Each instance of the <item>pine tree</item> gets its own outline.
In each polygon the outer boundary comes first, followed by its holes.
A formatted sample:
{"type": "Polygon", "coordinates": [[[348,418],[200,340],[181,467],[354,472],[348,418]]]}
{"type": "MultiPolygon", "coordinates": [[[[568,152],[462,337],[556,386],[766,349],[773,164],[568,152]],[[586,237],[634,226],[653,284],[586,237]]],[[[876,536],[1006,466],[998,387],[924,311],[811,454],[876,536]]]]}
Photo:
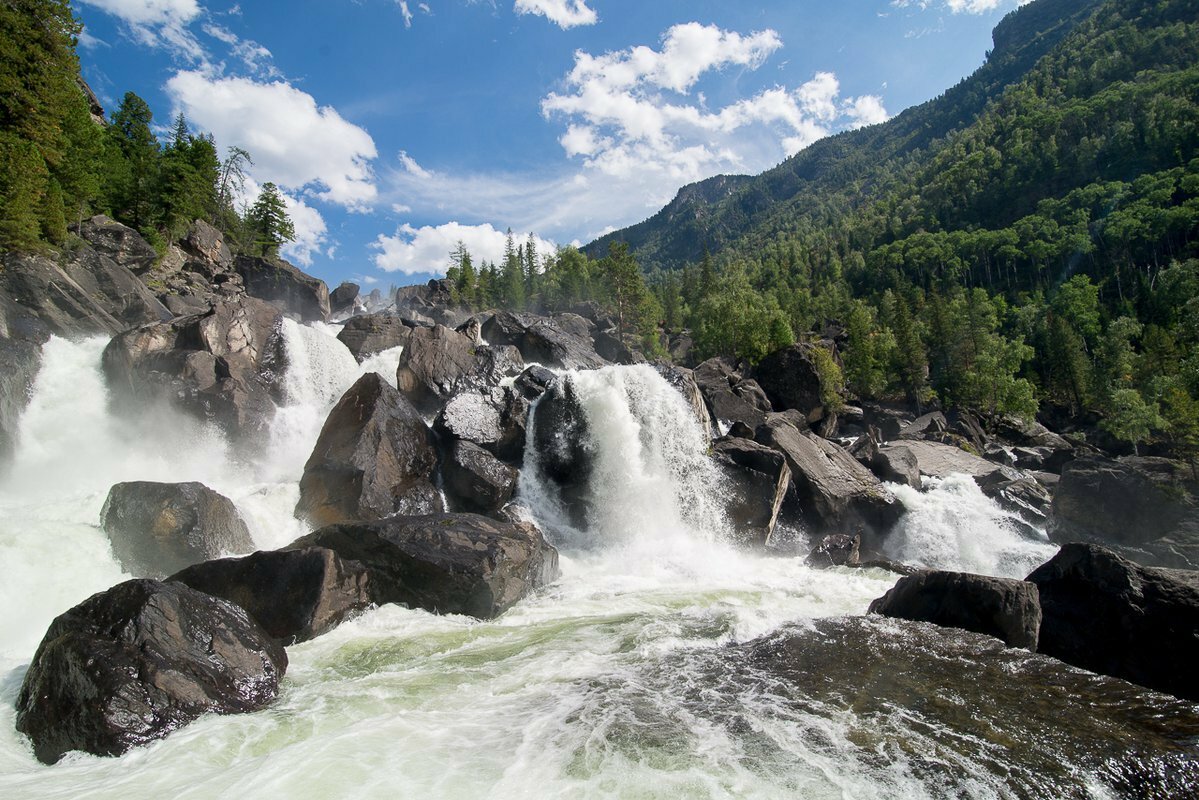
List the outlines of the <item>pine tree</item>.
{"type": "Polygon", "coordinates": [[[152,219],[161,156],[159,143],[151,128],[152,113],[145,101],[133,92],[127,92],[113,115],[108,130],[109,145],[105,183],[110,207],[117,219],[139,230],[147,228],[152,219]]]}
{"type": "Polygon", "coordinates": [[[274,257],[278,255],[279,247],[286,242],[295,241],[295,228],[287,213],[285,203],[274,182],[268,182],[263,185],[256,201],[247,214],[246,224],[251,237],[252,248],[265,257],[274,257]]]}

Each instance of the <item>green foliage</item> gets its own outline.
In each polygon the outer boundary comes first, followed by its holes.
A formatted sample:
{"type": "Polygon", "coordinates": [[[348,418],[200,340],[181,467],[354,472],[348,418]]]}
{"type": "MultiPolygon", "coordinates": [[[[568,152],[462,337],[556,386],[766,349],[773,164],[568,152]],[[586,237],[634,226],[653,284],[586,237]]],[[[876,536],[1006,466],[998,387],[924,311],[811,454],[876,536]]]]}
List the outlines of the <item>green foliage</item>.
{"type": "Polygon", "coordinates": [[[845,379],[841,368],[834,359],[831,353],[823,347],[817,346],[811,352],[812,361],[819,379],[821,404],[828,412],[837,412],[844,408],[845,379]]]}
{"type": "Polygon", "coordinates": [[[1100,426],[1117,438],[1133,444],[1134,452],[1138,452],[1138,444],[1146,439],[1154,429],[1160,428],[1165,424],[1155,403],[1146,402],[1139,392],[1131,387],[1113,390],[1109,403],[1108,416],[1100,422],[1100,426]]]}
{"type": "Polygon", "coordinates": [[[284,201],[274,182],[267,182],[262,186],[257,200],[247,213],[246,224],[251,236],[254,250],[263,256],[277,256],[279,247],[286,242],[293,241],[295,237],[294,226],[287,214],[284,201]]]}
{"type": "Polygon", "coordinates": [[[107,131],[106,171],[104,182],[108,204],[116,218],[139,230],[149,226],[153,222],[161,156],[159,143],[151,128],[152,112],[144,100],[132,92],[127,92],[113,115],[107,131]]]}

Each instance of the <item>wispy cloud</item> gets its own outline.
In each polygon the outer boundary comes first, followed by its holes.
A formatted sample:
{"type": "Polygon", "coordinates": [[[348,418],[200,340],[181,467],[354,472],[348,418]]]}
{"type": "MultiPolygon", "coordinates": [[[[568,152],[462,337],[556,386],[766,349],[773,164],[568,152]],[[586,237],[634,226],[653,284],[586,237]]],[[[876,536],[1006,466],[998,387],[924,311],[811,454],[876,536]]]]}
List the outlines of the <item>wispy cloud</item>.
{"type": "Polygon", "coordinates": [[[578,26],[593,25],[598,21],[598,16],[594,10],[587,6],[586,0],[515,0],[514,10],[518,14],[533,14],[543,16],[563,29],[567,29],[578,26]]]}

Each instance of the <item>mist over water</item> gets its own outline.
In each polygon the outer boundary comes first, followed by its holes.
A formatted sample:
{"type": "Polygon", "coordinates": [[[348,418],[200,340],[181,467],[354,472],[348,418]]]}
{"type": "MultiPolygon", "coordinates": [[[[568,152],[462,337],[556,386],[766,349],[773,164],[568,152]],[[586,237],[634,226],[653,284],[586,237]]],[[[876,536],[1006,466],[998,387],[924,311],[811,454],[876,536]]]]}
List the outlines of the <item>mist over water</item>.
{"type": "MultiPolygon", "coordinates": [[[[220,434],[163,409],[127,420],[111,411],[99,366],[104,340],[48,342],[11,476],[0,488],[0,608],[0,796],[7,798],[210,798],[240,796],[304,798],[732,797],[939,797],[960,792],[979,797],[1019,797],[995,774],[975,769],[977,745],[911,722],[903,709],[861,717],[823,687],[790,697],[734,649],[791,625],[819,650],[830,635],[816,621],[862,613],[896,578],[877,570],[809,570],[800,559],[758,556],[727,545],[719,476],[709,462],[706,442],[683,399],[649,367],[615,367],[569,375],[587,420],[594,476],[587,488],[589,514],[582,528],[571,526],[538,471],[535,451],[527,456],[518,498],[561,549],[561,580],[489,622],[393,607],[378,608],[316,640],[289,648],[290,665],[278,702],[259,714],[205,718],[159,742],[114,759],[73,754],[54,767],[41,766],[14,727],[14,701],[30,658],[51,618],[93,593],[125,579],[97,522],[109,486],[123,480],[199,480],[230,497],[246,517],[258,547],[278,547],[306,532],[291,516],[303,467],[330,407],[364,370],[394,379],[398,348],[358,365],[335,337],[338,327],[284,324],[289,369],[267,452],[253,462],[237,462],[220,434]],[[935,740],[952,758],[960,778],[932,777],[912,748],[935,740]]],[[[903,494],[910,515],[897,543],[898,552],[939,566],[1012,572],[1033,549],[990,523],[1003,514],[989,500],[950,479],[926,494],[903,494]]],[[[859,648],[836,659],[871,658],[859,648]]]]}

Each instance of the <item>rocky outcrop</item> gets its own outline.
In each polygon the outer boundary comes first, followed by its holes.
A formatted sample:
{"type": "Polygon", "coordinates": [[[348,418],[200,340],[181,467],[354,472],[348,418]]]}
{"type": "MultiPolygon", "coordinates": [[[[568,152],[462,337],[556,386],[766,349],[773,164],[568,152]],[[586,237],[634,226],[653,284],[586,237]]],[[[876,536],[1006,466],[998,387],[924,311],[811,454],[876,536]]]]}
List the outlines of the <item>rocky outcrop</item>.
{"type": "Polygon", "coordinates": [[[427,284],[402,287],[395,292],[394,303],[396,313],[402,318],[416,326],[427,324],[430,328],[435,324],[441,324],[454,329],[473,315],[469,309],[454,302],[452,283],[446,279],[431,279],[427,284]]]}
{"type": "Polygon", "coordinates": [[[206,713],[229,714],[259,710],[274,700],[288,661],[283,647],[271,638],[237,606],[179,584],[134,579],[93,596],[54,620],[37,650],[17,698],[16,728],[30,737],[37,759],[52,764],[70,751],[79,750],[96,755],[116,755],[165,736],[206,713]]]}
{"type": "Polygon", "coordinates": [[[380,375],[367,372],[343,396],[328,416],[300,481],[300,498],[294,514],[318,527],[341,522],[374,520],[393,514],[425,514],[445,510],[433,481],[438,462],[435,437],[415,408],[380,375]]]}
{"type": "Polygon", "coordinates": [[[1032,525],[1042,528],[1047,524],[1051,498],[1049,491],[1030,475],[1004,466],[992,473],[975,479],[983,493],[997,502],[1001,507],[1019,516],[1032,525]]]}
{"type": "Polygon", "coordinates": [[[783,348],[768,355],[759,362],[754,371],[754,376],[775,410],[795,409],[801,412],[811,425],[824,417],[825,411],[821,396],[820,376],[814,360],[815,349],[826,345],[804,342],[783,348]]]}
{"type": "Polygon", "coordinates": [[[343,282],[335,289],[329,293],[330,314],[335,317],[344,317],[353,313],[360,291],[360,286],[351,282],[343,282]]]}
{"type": "Polygon", "coordinates": [[[706,438],[713,439],[713,430],[712,421],[704,396],[697,383],[692,370],[682,367],[664,364],[656,364],[655,368],[664,379],[682,395],[690,407],[706,438]]]}
{"type": "Polygon", "coordinates": [[[1199,569],[1199,482],[1187,465],[1159,458],[1130,457],[1114,460],[1084,456],[1071,462],[1064,468],[1051,505],[1049,533],[1054,542],[1091,541],[1115,548],[1140,562],[1173,568],[1199,569]]]}
{"type": "Polygon", "coordinates": [[[138,482],[117,483],[110,490],[101,513],[101,524],[111,543],[113,553],[126,571],[140,577],[162,577],[195,563],[229,554],[244,553],[253,549],[253,542],[247,527],[230,500],[198,482],[178,483],[138,482]]]}
{"type": "Polygon", "coordinates": [[[1199,683],[1195,679],[1194,666],[1199,660],[1199,572],[1142,567],[1105,548],[1091,544],[1065,544],[1058,554],[1027,577],[1038,587],[1043,614],[1039,651],[1084,669],[1121,678],[1192,701],[1199,701],[1199,683]]]}
{"type": "Polygon", "coordinates": [[[220,302],[204,313],[134,329],[113,338],[103,355],[103,368],[118,408],[137,414],[148,404],[163,401],[196,418],[216,423],[239,445],[248,446],[260,441],[273,417],[285,360],[278,310],[262,301],[245,297],[220,302]]]}
{"type": "Polygon", "coordinates": [[[397,383],[401,392],[419,409],[426,412],[433,412],[453,396],[460,380],[475,368],[475,344],[465,336],[441,324],[430,328],[417,328],[413,330],[402,354],[397,373],[397,383]]]}
{"type": "Polygon", "coordinates": [[[590,431],[573,382],[569,374],[555,379],[545,391],[532,414],[532,444],[536,452],[536,464],[543,476],[557,488],[561,505],[576,525],[581,527],[585,524],[587,515],[586,490],[594,468],[594,458],[589,443],[590,431]]]}
{"type": "Polygon", "coordinates": [[[810,552],[806,560],[807,565],[817,569],[825,569],[833,567],[861,567],[860,553],[861,537],[844,534],[831,534],[822,538],[816,546],[810,552]]]}
{"type": "Polygon", "coordinates": [[[882,597],[870,603],[869,613],[963,629],[999,638],[1010,646],[1036,651],[1042,616],[1037,587],[1030,582],[957,572],[927,571],[899,579],[897,584],[882,597]]]}
{"type": "Polygon", "coordinates": [[[715,429],[726,432],[734,424],[740,422],[751,430],[755,429],[764,422],[771,409],[770,401],[755,380],[743,378],[742,371],[728,358],[713,358],[702,363],[693,370],[693,377],[707,405],[715,429]]]}
{"type": "Polygon", "coordinates": [[[97,252],[119,266],[136,273],[146,270],[157,260],[158,255],[154,248],[135,230],[103,215],[96,215],[75,228],[75,232],[97,252]]]}
{"type": "Polygon", "coordinates": [[[445,488],[453,507],[464,511],[489,515],[493,515],[513,498],[519,476],[519,471],[499,460],[495,455],[470,441],[459,440],[452,443],[447,449],[443,470],[445,488]]]}
{"type": "Polygon", "coordinates": [[[518,465],[524,453],[529,400],[514,386],[479,390],[475,389],[459,392],[447,403],[434,420],[434,429],[448,441],[461,440],[476,444],[500,459],[518,465]]]}
{"type": "Polygon", "coordinates": [[[610,363],[596,352],[592,336],[592,323],[575,314],[560,314],[550,317],[503,311],[499,311],[483,323],[481,331],[484,339],[492,345],[510,345],[517,348],[526,362],[567,369],[588,369],[601,367],[610,363]]]}
{"type": "Polygon", "coordinates": [[[749,440],[729,437],[718,441],[713,447],[713,458],[725,479],[726,515],[741,541],[748,544],[765,545],[773,534],[793,476],[782,453],[749,440]]]}
{"type": "Polygon", "coordinates": [[[327,321],[330,315],[329,294],[326,284],[322,281],[306,274],[282,259],[270,259],[242,255],[234,260],[234,269],[242,276],[247,294],[270,303],[284,313],[295,317],[301,321],[327,321]]]}
{"type": "Polygon", "coordinates": [[[162,258],[149,269],[140,273],[142,280],[175,315],[182,316],[205,313],[212,305],[245,295],[243,278],[233,270],[233,257],[220,231],[202,220],[196,220],[178,243],[170,245],[162,258]]]}
{"type": "Polygon", "coordinates": [[[922,485],[918,459],[909,448],[902,445],[885,445],[875,447],[869,462],[869,467],[881,480],[904,485],[919,489],[922,485]]]}
{"type": "Polygon", "coordinates": [[[768,420],[757,432],[757,441],[784,454],[792,473],[792,482],[810,532],[818,535],[860,530],[878,536],[885,535],[903,513],[900,504],[872,473],[863,467],[843,448],[808,431],[801,431],[783,415],[768,420]]]}
{"type": "Polygon", "coordinates": [[[471,514],[441,514],[419,517],[396,517],[372,523],[326,527],[295,542],[291,548],[319,546],[332,549],[344,559],[362,563],[369,570],[372,599],[378,603],[397,603],[442,614],[462,614],[486,619],[500,615],[533,590],[552,582],[557,577],[557,551],[545,541],[540,531],[530,524],[502,522],[471,514]]]}
{"type": "Polygon", "coordinates": [[[224,599],[244,609],[270,637],[285,645],[309,640],[330,630],[372,605],[368,573],[362,565],[352,561],[344,561],[333,551],[318,547],[293,550],[260,551],[244,557],[213,560],[193,565],[171,576],[168,580],[184,584],[205,594],[224,599]]]}
{"type": "Polygon", "coordinates": [[[338,335],[338,339],[345,345],[360,363],[369,357],[394,347],[407,345],[412,330],[396,316],[385,313],[355,316],[346,321],[342,330],[338,335]]]}
{"type": "Polygon", "coordinates": [[[920,474],[932,477],[943,478],[956,473],[966,474],[976,478],[982,478],[996,472],[1000,467],[995,463],[974,455],[953,445],[915,439],[905,439],[897,443],[880,445],[879,450],[880,454],[900,453],[903,459],[914,458],[920,474]]]}

